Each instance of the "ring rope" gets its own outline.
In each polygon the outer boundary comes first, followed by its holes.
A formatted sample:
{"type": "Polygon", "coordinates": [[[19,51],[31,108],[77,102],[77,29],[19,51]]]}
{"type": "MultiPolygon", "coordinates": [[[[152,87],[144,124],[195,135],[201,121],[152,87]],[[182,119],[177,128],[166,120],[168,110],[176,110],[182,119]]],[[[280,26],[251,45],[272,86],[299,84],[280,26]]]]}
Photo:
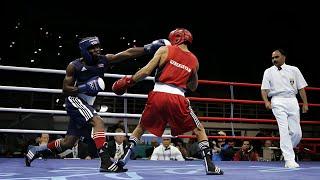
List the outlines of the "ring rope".
{"type": "MultiPolygon", "coordinates": [[[[213,98],[204,98],[192,97],[188,97],[188,99],[192,101],[205,102],[222,102],[233,103],[250,104],[265,104],[264,101],[250,100],[245,100],[233,99],[229,99],[213,98]]],[[[308,103],[308,106],[319,107],[320,107],[320,104],[310,103],[308,103]]],[[[301,105],[304,103],[298,103],[301,105]]]]}
{"type": "MultiPolygon", "coordinates": [[[[252,104],[264,104],[264,101],[250,100],[229,99],[213,98],[206,98],[192,97],[188,97],[188,99],[192,101],[205,102],[218,102],[233,103],[252,104]]],[[[62,93],[62,90],[60,89],[55,89],[39,88],[27,87],[7,86],[0,86],[0,90],[4,90],[23,91],[42,92],[55,93],[62,93]]],[[[148,96],[149,95],[137,94],[126,93],[123,95],[119,96],[112,92],[99,92],[98,95],[104,96],[123,97],[143,98],[147,98],[148,96]]],[[[318,107],[320,107],[320,104],[310,103],[308,103],[309,106],[318,107]]],[[[298,103],[301,105],[302,105],[302,103],[298,103]]]]}
{"type": "MultiPolygon", "coordinates": [[[[6,66],[0,65],[0,70],[10,70],[19,71],[34,72],[47,73],[60,74],[64,74],[67,72],[64,70],[47,69],[39,68],[19,67],[13,66],[6,66]]],[[[247,83],[228,82],[220,81],[202,80],[198,80],[199,84],[218,85],[240,86],[251,87],[261,87],[261,84],[247,83]]],[[[121,78],[125,76],[126,75],[118,74],[112,74],[106,73],[105,72],[104,77],[119,78],[121,78]]],[[[320,91],[320,88],[316,87],[308,87],[304,88],[307,90],[311,90],[320,91]]],[[[146,80],[154,80],[154,77],[151,77],[149,76],[144,79],[146,80]]]]}
{"type": "MultiPolygon", "coordinates": [[[[249,140],[280,140],[280,137],[262,137],[246,136],[208,136],[209,139],[232,139],[249,140]]],[[[320,138],[302,138],[302,141],[320,141],[320,138]]],[[[181,138],[196,138],[196,136],[190,135],[179,135],[176,137],[181,138]]]]}
{"type": "MultiPolygon", "coordinates": [[[[219,81],[203,80],[198,80],[199,85],[200,84],[213,85],[227,85],[231,86],[248,87],[255,87],[260,88],[261,86],[261,84],[249,83],[245,83],[231,82],[219,81]]],[[[316,87],[306,87],[305,89],[307,90],[320,91],[320,88],[316,87]]]]}
{"type": "MultiPolygon", "coordinates": [[[[8,108],[0,107],[0,111],[10,112],[14,112],[31,113],[49,114],[55,114],[66,115],[67,113],[66,111],[62,110],[53,110],[37,109],[33,109],[15,108],[8,108]]],[[[141,116],[141,114],[134,114],[116,113],[98,112],[98,115],[103,116],[119,117],[136,118],[140,118],[141,116]]]]}
{"type": "MultiPolygon", "coordinates": [[[[250,140],[280,140],[280,138],[278,137],[263,137],[245,136],[208,136],[209,139],[231,139],[250,140]]],[[[68,132],[66,131],[61,131],[41,130],[36,130],[8,129],[0,129],[0,132],[15,133],[39,133],[58,134],[65,134],[68,132]]],[[[162,137],[181,138],[196,138],[196,136],[192,135],[180,135],[176,136],[166,135],[162,135],[162,137]]],[[[129,136],[133,133],[110,133],[106,132],[105,135],[109,136],[122,135],[127,135],[129,136]]],[[[320,138],[302,138],[302,141],[320,141],[320,138]]],[[[152,134],[143,134],[142,137],[158,137],[152,134]]]]}
{"type": "MultiPolygon", "coordinates": [[[[37,92],[55,93],[62,93],[62,89],[54,89],[42,88],[26,87],[8,86],[0,86],[0,90],[20,91],[37,92]]],[[[103,96],[121,97],[141,98],[147,98],[148,96],[149,95],[139,94],[126,93],[123,95],[119,96],[112,92],[99,92],[98,95],[103,96]]]]}
{"type": "MultiPolygon", "coordinates": [[[[238,122],[255,123],[277,123],[277,121],[272,119],[264,119],[246,118],[235,118],[217,117],[198,117],[199,120],[204,121],[227,121],[238,122]]],[[[301,120],[300,123],[303,124],[320,124],[320,121],[312,120],[314,121],[308,120],[301,120]]]]}
{"type": "MultiPolygon", "coordinates": [[[[20,67],[12,66],[4,66],[0,65],[0,70],[11,70],[16,71],[33,72],[44,73],[61,74],[66,74],[66,71],[64,70],[47,69],[39,68],[20,67]]],[[[125,76],[125,75],[120,74],[116,74],[104,73],[104,77],[117,78],[121,78],[125,76]]],[[[149,77],[151,76],[147,77],[146,76],[145,80],[154,80],[154,77],[149,77]]]]}
{"type": "MultiPolygon", "coordinates": [[[[68,132],[66,131],[62,131],[44,130],[37,130],[19,129],[0,129],[0,132],[9,133],[38,133],[57,134],[65,134],[68,132]]],[[[131,136],[133,134],[131,133],[115,133],[105,132],[105,135],[108,136],[125,135],[131,136]]],[[[152,134],[144,134],[141,136],[146,137],[158,137],[152,134]]],[[[162,135],[162,137],[169,137],[173,138],[177,136],[166,135],[162,135]]]]}
{"type": "MultiPolygon", "coordinates": [[[[238,122],[257,123],[276,123],[276,120],[268,119],[261,119],[241,118],[236,118],[216,117],[197,117],[202,121],[221,121],[238,122]]],[[[0,111],[7,112],[12,112],[31,113],[50,114],[55,114],[66,115],[67,113],[66,111],[62,110],[55,110],[35,109],[13,108],[8,108],[0,107],[0,111]]],[[[141,114],[118,113],[117,113],[98,112],[98,115],[103,116],[110,117],[114,117],[133,118],[140,118],[141,114]]],[[[300,123],[303,124],[320,124],[320,121],[311,121],[301,120],[300,123]]]]}
{"type": "MultiPolygon", "coordinates": [[[[65,74],[65,70],[44,69],[38,68],[17,67],[11,66],[0,66],[0,69],[5,70],[25,71],[32,72],[50,73],[59,74],[65,74]]],[[[217,102],[243,103],[250,104],[263,104],[263,101],[245,100],[228,99],[208,98],[189,97],[189,99],[194,101],[217,102]]],[[[0,89],[5,90],[31,91],[41,92],[58,93],[62,93],[62,89],[54,89],[38,88],[26,87],[4,86],[0,86],[0,89]]],[[[249,122],[247,121],[266,122],[275,123],[275,120],[263,119],[234,118],[204,117],[198,117],[202,120],[214,121],[238,121],[249,122]]],[[[66,114],[66,111],[58,110],[49,110],[33,109],[11,108],[0,108],[0,111],[23,112],[45,113],[66,114]]],[[[203,80],[199,80],[199,84],[208,84],[236,86],[255,87],[260,87],[262,86],[259,84],[241,83],[231,82],[213,81],[203,80]]],[[[263,137],[233,136],[208,136],[208,138],[243,139],[271,139],[278,140],[280,137],[263,137]]],[[[125,117],[140,117],[142,114],[135,114],[113,113],[97,113],[102,116],[125,117]]],[[[134,97],[147,98],[147,95],[135,94],[131,94],[127,93],[121,97],[134,97]]],[[[105,73],[104,75],[105,77],[120,78],[126,75],[115,74],[111,74],[105,73]]],[[[99,95],[106,96],[118,96],[113,93],[107,92],[100,92],[99,95]]],[[[301,123],[308,124],[318,124],[318,121],[301,121],[301,123]]],[[[319,141],[320,138],[304,138],[301,140],[315,141],[319,141]]],[[[195,136],[185,135],[180,135],[176,137],[185,138],[195,138],[195,136]]],[[[318,90],[319,92],[320,88],[311,87],[307,87],[306,90],[318,90]]],[[[12,132],[12,129],[0,129],[0,132],[4,131],[7,132],[12,132]]],[[[320,104],[309,104],[309,106],[315,106],[319,107],[320,104]]],[[[154,80],[154,77],[147,77],[146,80],[154,80]]],[[[19,131],[28,131],[33,132],[36,130],[16,130],[19,131]]],[[[106,135],[111,135],[117,133],[106,133],[106,135]]],[[[66,131],[53,131],[61,133],[66,131]]],[[[45,130],[37,130],[43,132],[45,130]]],[[[148,137],[148,134],[143,135],[148,137]]],[[[154,136],[153,133],[149,135],[154,136]]]]}

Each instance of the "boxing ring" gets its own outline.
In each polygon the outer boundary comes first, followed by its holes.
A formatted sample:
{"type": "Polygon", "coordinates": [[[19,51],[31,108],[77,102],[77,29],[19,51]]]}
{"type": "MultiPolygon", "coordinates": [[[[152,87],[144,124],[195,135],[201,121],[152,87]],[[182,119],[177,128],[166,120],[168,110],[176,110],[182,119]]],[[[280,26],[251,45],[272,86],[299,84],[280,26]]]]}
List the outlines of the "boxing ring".
{"type": "Polygon", "coordinates": [[[284,168],[283,163],[279,162],[264,162],[242,161],[238,162],[234,161],[223,161],[215,163],[224,170],[225,174],[222,176],[211,176],[205,175],[203,164],[201,160],[193,161],[160,161],[138,160],[131,160],[126,166],[130,171],[123,173],[100,173],[98,170],[99,164],[99,160],[74,160],[70,159],[64,160],[59,159],[39,160],[34,161],[31,167],[24,167],[23,159],[17,159],[9,158],[7,159],[0,159],[0,164],[1,170],[0,175],[0,179],[5,180],[16,180],[37,179],[41,180],[50,179],[55,180],[78,179],[114,179],[131,180],[146,179],[148,180],[171,179],[230,179],[245,180],[249,179],[262,180],[282,180],[286,179],[305,180],[319,179],[320,162],[300,162],[301,168],[295,169],[290,169],[284,168]]]}
{"type": "MultiPolygon", "coordinates": [[[[295,169],[288,169],[284,168],[284,162],[280,161],[269,162],[221,161],[215,163],[224,170],[225,174],[222,176],[206,176],[204,171],[203,162],[198,160],[180,162],[176,161],[160,161],[138,160],[132,160],[127,164],[128,172],[116,174],[98,173],[99,160],[56,159],[51,159],[47,160],[43,159],[34,161],[31,167],[25,167],[24,163],[24,159],[14,158],[0,158],[0,179],[87,179],[91,178],[98,179],[106,178],[115,179],[196,179],[207,179],[211,178],[220,179],[234,178],[241,179],[248,179],[248,177],[254,177],[254,179],[318,179],[320,166],[320,162],[316,161],[303,161],[299,162],[301,168],[295,169]]],[[[234,99],[234,87],[246,87],[259,88],[261,84],[240,83],[215,81],[199,80],[199,85],[213,85],[230,86],[231,99],[192,97],[188,97],[191,102],[205,102],[230,103],[230,117],[219,117],[199,116],[199,120],[207,123],[214,122],[230,123],[232,136],[207,136],[210,138],[251,140],[255,139],[264,140],[279,140],[279,137],[264,137],[242,136],[235,136],[234,126],[234,122],[249,123],[255,123],[276,124],[276,120],[272,119],[265,119],[234,117],[234,104],[264,104],[264,101],[234,99]]],[[[138,119],[142,114],[131,114],[127,112],[128,103],[126,98],[139,98],[146,99],[148,95],[142,94],[136,94],[126,93],[122,96],[124,107],[124,113],[97,112],[100,116],[105,117],[124,118],[126,135],[130,135],[127,128],[127,118],[133,118],[138,119]]],[[[0,112],[49,114],[66,115],[66,111],[62,110],[14,108],[0,107],[0,112]]],[[[51,93],[58,94],[62,93],[62,89],[54,89],[30,87],[6,86],[0,86],[0,90],[5,91],[19,91],[28,92],[51,93]]],[[[17,71],[40,73],[65,74],[65,70],[60,70],[20,67],[5,66],[0,66],[0,70],[17,71]]],[[[19,129],[0,129],[0,133],[36,133],[65,134],[67,131],[41,130],[19,129]]],[[[309,137],[301,139],[304,142],[309,142],[313,147],[314,152],[319,145],[320,137],[309,137]]],[[[301,120],[301,125],[320,125],[320,121],[314,120],[301,120]]],[[[97,96],[120,97],[113,92],[100,92],[97,96]]],[[[104,78],[120,78],[124,76],[120,74],[110,74],[106,73],[104,78]]],[[[320,88],[312,87],[307,87],[306,91],[320,91],[320,88]]],[[[320,108],[320,104],[313,103],[309,103],[309,107],[320,108]]],[[[178,138],[196,138],[191,135],[179,135],[178,138]]],[[[120,135],[122,133],[114,133],[106,132],[108,136],[120,135]]],[[[144,134],[143,137],[155,137],[151,134],[144,134]]],[[[147,77],[146,80],[153,80],[153,77],[147,77]]]]}

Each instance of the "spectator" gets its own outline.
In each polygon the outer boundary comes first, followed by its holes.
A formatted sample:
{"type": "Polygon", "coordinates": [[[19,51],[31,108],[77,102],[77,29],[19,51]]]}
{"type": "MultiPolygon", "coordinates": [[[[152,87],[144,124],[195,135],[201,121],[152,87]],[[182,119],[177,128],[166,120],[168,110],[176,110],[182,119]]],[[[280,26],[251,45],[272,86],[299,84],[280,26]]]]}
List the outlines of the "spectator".
{"type": "Polygon", "coordinates": [[[236,161],[257,161],[258,159],[258,154],[253,150],[253,146],[251,146],[249,141],[245,140],[244,139],[241,149],[237,152],[235,154],[233,160],[236,161]]]}
{"type": "MultiPolygon", "coordinates": [[[[219,139],[218,140],[218,146],[220,147],[224,146],[225,142],[225,139],[223,138],[219,139]]],[[[220,136],[227,136],[225,132],[223,131],[219,131],[217,134],[220,136]]]]}
{"type": "Polygon", "coordinates": [[[186,160],[189,156],[188,152],[185,146],[185,143],[179,138],[178,137],[175,141],[175,144],[174,142],[175,147],[177,147],[181,153],[184,159],[186,160]]]}
{"type": "MultiPolygon", "coordinates": [[[[125,121],[121,120],[119,121],[115,124],[114,125],[109,127],[107,131],[108,132],[115,132],[117,128],[118,129],[119,128],[124,130],[124,122],[125,121]]],[[[108,139],[108,141],[110,141],[114,140],[114,136],[109,136],[108,139]]]]}
{"type": "Polygon", "coordinates": [[[273,149],[270,148],[273,146],[273,145],[271,140],[265,140],[264,145],[262,148],[262,160],[267,161],[274,161],[275,159],[275,154],[273,149]]]}
{"type": "Polygon", "coordinates": [[[173,160],[184,161],[184,159],[181,153],[178,148],[174,147],[176,146],[171,145],[171,138],[165,137],[163,138],[162,139],[162,144],[156,148],[155,148],[153,152],[150,160],[173,160]]]}
{"type": "MultiPolygon", "coordinates": [[[[111,160],[115,161],[116,160],[120,159],[124,152],[125,147],[129,146],[129,144],[126,140],[125,142],[125,135],[115,135],[114,138],[114,140],[109,141],[108,144],[108,153],[110,154],[111,160]]],[[[113,132],[118,133],[124,133],[124,130],[120,128],[118,128],[113,132]]],[[[134,159],[134,153],[132,153],[130,159],[134,159]]]]}
{"type": "MultiPolygon", "coordinates": [[[[45,133],[42,133],[39,138],[38,136],[35,140],[36,142],[36,146],[46,146],[48,143],[50,139],[50,138],[49,134],[45,133]]],[[[57,157],[53,154],[52,154],[50,150],[43,150],[45,151],[40,152],[40,158],[44,158],[46,159],[51,158],[55,158],[57,157]]]]}
{"type": "MultiPolygon", "coordinates": [[[[213,147],[213,161],[220,161],[222,160],[221,153],[221,152],[225,145],[225,139],[223,138],[218,138],[217,141],[212,141],[213,147]]],[[[226,136],[226,133],[224,131],[220,131],[216,134],[218,134],[218,136],[226,136]]]]}
{"type": "Polygon", "coordinates": [[[157,138],[153,138],[151,141],[151,147],[147,148],[145,152],[147,158],[150,159],[153,152],[155,148],[159,146],[159,144],[157,140],[157,138]]]}
{"type": "Polygon", "coordinates": [[[40,138],[35,141],[39,140],[38,141],[38,145],[47,145],[49,141],[50,138],[49,135],[50,134],[42,133],[40,137],[38,137],[40,138]]]}
{"type": "Polygon", "coordinates": [[[191,157],[199,159],[202,159],[201,151],[199,147],[198,143],[195,139],[191,138],[190,140],[189,138],[189,143],[188,143],[189,145],[187,149],[188,151],[188,153],[190,156],[191,157]]]}
{"type": "Polygon", "coordinates": [[[227,142],[227,143],[221,150],[221,154],[220,152],[221,158],[221,160],[224,161],[232,161],[235,153],[236,153],[236,149],[234,147],[235,143],[233,139],[229,139],[227,142]]]}
{"type": "MultiPolygon", "coordinates": [[[[263,152],[262,148],[265,142],[264,140],[252,140],[252,144],[254,148],[254,152],[255,151],[259,154],[260,158],[263,154],[263,152]]],[[[268,137],[272,136],[272,133],[266,129],[260,129],[258,133],[257,133],[255,137],[268,137]]]]}

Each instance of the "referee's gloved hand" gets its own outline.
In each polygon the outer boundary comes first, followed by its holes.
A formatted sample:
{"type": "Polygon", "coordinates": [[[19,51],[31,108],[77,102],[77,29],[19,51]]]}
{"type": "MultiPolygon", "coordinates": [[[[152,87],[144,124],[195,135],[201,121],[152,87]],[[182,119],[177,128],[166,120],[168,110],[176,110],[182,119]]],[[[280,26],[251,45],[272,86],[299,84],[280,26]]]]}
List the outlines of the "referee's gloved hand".
{"type": "Polygon", "coordinates": [[[135,82],[132,78],[132,76],[128,77],[129,76],[124,76],[124,77],[118,80],[113,84],[112,89],[115,94],[119,95],[123,95],[129,87],[132,87],[135,83],[135,82]]]}

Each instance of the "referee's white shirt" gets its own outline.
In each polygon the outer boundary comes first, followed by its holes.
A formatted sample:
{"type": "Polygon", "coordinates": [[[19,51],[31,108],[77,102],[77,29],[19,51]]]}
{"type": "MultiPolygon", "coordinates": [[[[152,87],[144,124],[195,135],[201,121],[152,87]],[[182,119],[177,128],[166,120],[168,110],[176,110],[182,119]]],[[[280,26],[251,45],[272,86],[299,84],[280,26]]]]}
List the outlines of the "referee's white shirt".
{"type": "Polygon", "coordinates": [[[178,148],[175,147],[171,145],[170,144],[168,148],[166,148],[162,145],[164,144],[162,144],[155,148],[153,152],[150,160],[173,160],[184,161],[184,159],[181,153],[178,148]]]}
{"type": "Polygon", "coordinates": [[[265,70],[263,77],[261,88],[262,89],[266,89],[270,90],[268,94],[269,97],[279,96],[280,97],[295,97],[298,92],[298,90],[308,86],[302,74],[298,68],[294,66],[283,64],[280,71],[276,66],[273,66],[265,70]]]}

